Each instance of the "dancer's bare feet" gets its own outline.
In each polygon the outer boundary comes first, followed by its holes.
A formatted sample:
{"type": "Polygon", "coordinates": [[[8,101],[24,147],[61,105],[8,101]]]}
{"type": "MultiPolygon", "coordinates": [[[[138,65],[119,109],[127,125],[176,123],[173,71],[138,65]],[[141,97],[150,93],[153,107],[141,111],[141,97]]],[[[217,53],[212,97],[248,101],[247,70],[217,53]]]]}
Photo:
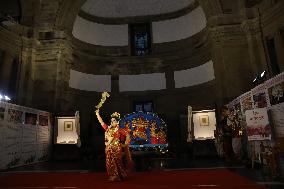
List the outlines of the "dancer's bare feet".
{"type": "Polygon", "coordinates": [[[122,180],[118,177],[116,176],[112,176],[110,177],[109,177],[108,181],[111,182],[117,182],[122,180]]]}

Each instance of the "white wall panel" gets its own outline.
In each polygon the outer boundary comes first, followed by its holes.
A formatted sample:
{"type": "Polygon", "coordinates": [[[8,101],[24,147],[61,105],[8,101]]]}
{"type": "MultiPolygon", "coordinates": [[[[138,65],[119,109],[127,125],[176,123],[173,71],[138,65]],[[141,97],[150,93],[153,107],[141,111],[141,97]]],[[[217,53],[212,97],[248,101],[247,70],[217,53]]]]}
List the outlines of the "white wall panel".
{"type": "Polygon", "coordinates": [[[77,16],[73,26],[73,30],[72,33],[74,37],[80,40],[90,44],[102,46],[127,46],[128,44],[128,26],[127,24],[121,25],[107,25],[95,23],[87,20],[78,16],[77,16]]]}
{"type": "Polygon", "coordinates": [[[110,92],[111,90],[111,75],[98,75],[88,74],[76,71],[71,69],[70,72],[70,74],[69,87],[82,90],[88,91],[105,92],[103,91],[110,92]]]}
{"type": "Polygon", "coordinates": [[[184,16],[173,19],[155,22],[152,23],[153,38],[153,42],[156,43],[161,43],[175,41],[187,38],[192,36],[197,33],[198,33],[203,30],[206,26],[206,18],[203,10],[200,6],[195,9],[186,15],[184,16]]]}
{"type": "Polygon", "coordinates": [[[215,79],[214,72],[213,62],[211,59],[210,61],[200,66],[193,68],[185,70],[177,71],[174,72],[175,88],[179,88],[192,86],[208,82],[215,79]]]}
{"type": "Polygon", "coordinates": [[[130,75],[120,75],[119,78],[119,89],[121,92],[126,91],[140,91],[155,90],[159,90],[166,89],[166,80],[165,73],[152,73],[154,74],[150,74],[130,75]]]}

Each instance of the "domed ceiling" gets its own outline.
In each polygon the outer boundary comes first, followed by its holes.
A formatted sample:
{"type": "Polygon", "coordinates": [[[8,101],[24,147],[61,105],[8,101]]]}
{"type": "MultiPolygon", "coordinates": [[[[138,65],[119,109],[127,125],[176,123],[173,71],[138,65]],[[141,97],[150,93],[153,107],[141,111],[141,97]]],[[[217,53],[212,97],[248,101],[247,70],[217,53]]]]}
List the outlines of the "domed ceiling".
{"type": "MultiPolygon", "coordinates": [[[[188,55],[181,55],[186,58],[183,58],[176,52],[171,53],[169,48],[166,53],[168,59],[161,56],[155,50],[149,54],[150,56],[135,57],[130,53],[125,57],[119,57],[122,55],[112,55],[111,59],[105,58],[100,58],[111,49],[124,49],[128,48],[130,52],[133,44],[131,42],[131,26],[137,24],[148,24],[150,29],[148,34],[150,37],[151,48],[156,49],[160,48],[165,49],[172,45],[190,46],[193,42],[198,40],[207,25],[207,20],[204,11],[197,1],[193,0],[87,0],[83,5],[74,22],[72,33],[76,44],[79,44],[78,52],[81,56],[80,48],[82,44],[87,43],[90,49],[100,49],[100,54],[94,54],[94,63],[87,64],[73,67],[70,72],[69,86],[74,89],[99,92],[106,91],[111,91],[112,80],[112,76],[115,70],[117,75],[119,92],[155,91],[167,89],[167,82],[174,82],[174,88],[181,88],[194,86],[209,82],[215,79],[213,63],[209,55],[199,61],[195,61],[199,56],[187,51],[188,55]],[[166,69],[171,70],[173,77],[170,79],[166,77],[166,71],[162,69],[164,63],[170,65],[166,69]],[[92,67],[94,65],[100,66],[99,70],[92,67]],[[105,64],[106,59],[111,63],[105,64]],[[184,64],[181,68],[178,64],[184,64]],[[150,61],[153,65],[146,63],[150,61]],[[142,18],[137,21],[137,17],[142,18]],[[120,23],[115,21],[120,19],[120,23]],[[104,69],[100,65],[105,65],[104,69]],[[147,64],[147,69],[143,67],[147,64]]],[[[92,55],[87,54],[85,59],[93,59],[92,55]]],[[[82,63],[83,58],[77,60],[82,63]]],[[[94,50],[89,52],[99,52],[94,50]]]]}
{"type": "Polygon", "coordinates": [[[123,17],[127,17],[155,15],[163,14],[173,12],[183,9],[191,5],[195,0],[87,0],[84,4],[81,9],[85,12],[91,15],[98,17],[119,18],[123,17]]]}

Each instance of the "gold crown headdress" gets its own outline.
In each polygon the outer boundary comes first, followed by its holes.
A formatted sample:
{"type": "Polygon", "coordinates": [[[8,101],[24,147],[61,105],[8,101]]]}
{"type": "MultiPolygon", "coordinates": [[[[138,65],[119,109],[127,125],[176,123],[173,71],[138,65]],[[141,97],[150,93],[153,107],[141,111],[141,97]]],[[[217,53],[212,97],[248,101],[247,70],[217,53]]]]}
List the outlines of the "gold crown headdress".
{"type": "Polygon", "coordinates": [[[120,119],[120,114],[118,112],[114,112],[111,116],[112,119],[114,117],[120,119]]]}

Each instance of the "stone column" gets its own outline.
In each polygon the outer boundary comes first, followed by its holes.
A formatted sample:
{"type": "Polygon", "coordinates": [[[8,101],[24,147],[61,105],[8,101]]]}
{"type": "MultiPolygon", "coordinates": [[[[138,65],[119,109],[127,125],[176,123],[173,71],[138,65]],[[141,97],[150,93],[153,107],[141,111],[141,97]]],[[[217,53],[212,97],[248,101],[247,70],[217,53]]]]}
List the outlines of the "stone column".
{"type": "Polygon", "coordinates": [[[217,101],[222,104],[231,100],[237,97],[243,93],[251,89],[252,85],[252,81],[254,76],[252,73],[252,66],[249,55],[248,50],[248,46],[245,35],[241,30],[240,25],[234,25],[232,26],[215,26],[210,29],[210,37],[212,49],[212,57],[214,64],[215,77],[217,85],[217,92],[216,96],[218,100],[217,101]]]}
{"type": "Polygon", "coordinates": [[[165,72],[166,82],[166,89],[169,90],[174,89],[175,87],[174,75],[174,71],[172,70],[168,70],[165,72]]]}
{"type": "Polygon", "coordinates": [[[119,75],[112,75],[111,78],[111,93],[114,94],[118,94],[119,92],[119,75]]]}
{"type": "Polygon", "coordinates": [[[265,49],[263,46],[263,42],[262,42],[260,30],[258,22],[259,22],[257,18],[256,18],[252,20],[246,20],[242,22],[242,29],[245,33],[247,38],[248,46],[249,57],[250,59],[253,72],[253,74],[257,75],[264,70],[270,71],[268,70],[271,68],[267,68],[267,58],[265,54],[265,49]]]}
{"type": "Polygon", "coordinates": [[[26,106],[33,107],[32,101],[33,97],[33,93],[34,75],[34,68],[33,63],[34,59],[33,56],[33,52],[35,55],[35,50],[30,51],[26,49],[24,51],[23,49],[20,55],[20,71],[19,76],[20,80],[18,84],[18,103],[19,103],[26,106]]]}
{"type": "Polygon", "coordinates": [[[275,43],[275,47],[276,51],[278,64],[280,69],[280,72],[284,71],[284,63],[283,65],[284,59],[284,53],[283,55],[284,49],[284,32],[282,35],[278,30],[275,34],[274,39],[275,43]]]}
{"type": "Polygon", "coordinates": [[[3,63],[3,65],[1,67],[2,70],[0,70],[0,74],[1,86],[0,90],[4,93],[5,93],[6,95],[9,90],[9,82],[11,70],[12,69],[13,57],[9,52],[5,52],[3,63]]]}
{"type": "Polygon", "coordinates": [[[71,47],[70,41],[65,39],[59,39],[55,42],[57,48],[55,52],[56,56],[56,69],[53,70],[54,74],[56,75],[56,79],[54,85],[54,97],[53,108],[55,112],[70,112],[74,111],[75,114],[75,111],[73,105],[75,101],[74,96],[75,95],[70,94],[69,86],[70,72],[71,66],[73,59],[72,53],[73,51],[71,47]]]}

